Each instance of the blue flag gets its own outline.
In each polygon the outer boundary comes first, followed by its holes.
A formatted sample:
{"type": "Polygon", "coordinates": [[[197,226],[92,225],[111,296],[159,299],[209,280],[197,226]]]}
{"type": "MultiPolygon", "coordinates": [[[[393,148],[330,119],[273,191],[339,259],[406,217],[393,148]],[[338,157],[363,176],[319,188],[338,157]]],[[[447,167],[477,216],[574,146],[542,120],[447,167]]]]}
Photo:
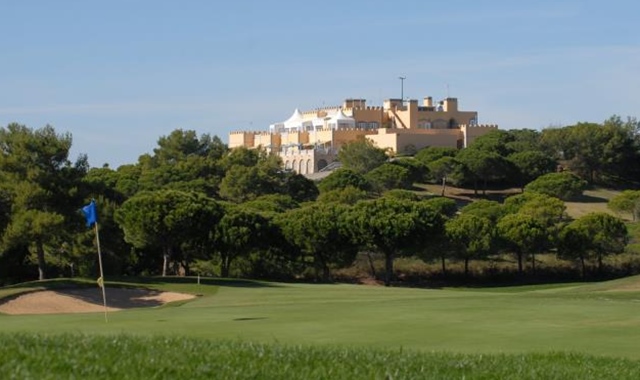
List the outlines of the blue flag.
{"type": "Polygon", "coordinates": [[[93,224],[97,223],[98,216],[97,214],[97,210],[95,202],[95,200],[92,200],[91,203],[83,207],[82,210],[85,216],[86,220],[87,227],[91,227],[93,224]]]}

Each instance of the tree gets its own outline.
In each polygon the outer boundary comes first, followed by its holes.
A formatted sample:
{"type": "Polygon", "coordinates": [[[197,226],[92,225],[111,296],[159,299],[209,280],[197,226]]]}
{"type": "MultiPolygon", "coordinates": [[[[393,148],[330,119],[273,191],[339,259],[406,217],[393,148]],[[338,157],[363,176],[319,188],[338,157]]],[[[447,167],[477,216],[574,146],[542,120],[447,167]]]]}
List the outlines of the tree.
{"type": "Polygon", "coordinates": [[[172,164],[183,161],[189,157],[197,156],[203,158],[210,158],[213,160],[221,159],[228,150],[227,146],[216,136],[212,138],[207,134],[202,134],[199,138],[194,130],[188,130],[176,129],[167,136],[163,136],[158,139],[158,147],[153,150],[154,156],[145,155],[141,156],[139,161],[147,166],[156,167],[165,164],[172,164]]]}
{"type": "Polygon", "coordinates": [[[478,192],[478,182],[482,180],[483,186],[483,195],[486,194],[487,183],[490,181],[505,179],[510,172],[510,166],[508,161],[497,153],[476,149],[470,147],[461,151],[455,158],[463,164],[464,164],[471,176],[470,180],[473,182],[476,196],[478,192]]]}
{"type": "Polygon", "coordinates": [[[496,129],[476,138],[469,147],[474,150],[483,151],[489,153],[494,153],[504,158],[505,158],[514,152],[509,146],[515,141],[515,135],[507,131],[496,129]]]}
{"type": "Polygon", "coordinates": [[[446,275],[446,260],[449,255],[449,242],[447,238],[444,226],[445,222],[456,215],[459,210],[455,201],[451,199],[443,197],[433,197],[428,199],[420,201],[421,205],[432,210],[435,214],[440,215],[440,222],[443,224],[439,226],[438,233],[423,236],[424,240],[418,240],[417,244],[421,245],[417,251],[418,254],[423,260],[436,258],[440,260],[443,275],[446,275]]]}
{"type": "Polygon", "coordinates": [[[291,196],[283,194],[267,194],[259,197],[253,200],[242,203],[242,205],[245,209],[249,209],[260,212],[267,213],[272,213],[276,214],[285,212],[285,211],[299,207],[299,203],[294,200],[291,196]]]}
{"type": "Polygon", "coordinates": [[[500,236],[507,244],[509,248],[514,249],[518,262],[518,273],[523,274],[523,261],[526,257],[531,256],[532,268],[535,273],[535,253],[545,248],[549,238],[545,226],[537,219],[529,215],[522,213],[505,215],[497,224],[497,229],[500,236]]]}
{"type": "Polygon", "coordinates": [[[224,213],[222,207],[212,199],[198,193],[190,193],[173,190],[163,190],[152,192],[141,192],[124,202],[115,215],[117,222],[124,231],[125,235],[125,240],[137,248],[158,249],[162,250],[162,276],[167,274],[169,264],[185,245],[200,247],[205,250],[211,250],[213,241],[213,231],[224,213]]]}
{"type": "Polygon", "coordinates": [[[293,172],[288,172],[283,175],[283,193],[288,195],[297,202],[301,202],[312,201],[316,199],[319,193],[319,191],[315,183],[304,176],[293,172]]]}
{"type": "Polygon", "coordinates": [[[316,272],[325,281],[331,281],[330,265],[344,266],[352,263],[356,255],[358,246],[352,240],[345,223],[345,216],[349,211],[348,206],[317,203],[306,207],[289,211],[280,218],[279,222],[284,235],[288,241],[296,246],[307,255],[312,258],[316,272]]]}
{"type": "Polygon", "coordinates": [[[467,278],[469,270],[468,265],[470,260],[484,258],[492,251],[494,244],[494,237],[495,233],[493,225],[487,218],[481,217],[471,214],[462,214],[446,222],[446,234],[450,242],[450,247],[453,251],[454,255],[464,261],[464,274],[467,278]]]}
{"type": "Polygon", "coordinates": [[[223,198],[237,203],[241,203],[250,200],[267,193],[262,188],[263,186],[262,177],[257,167],[249,167],[238,165],[234,165],[228,169],[220,185],[219,195],[223,198]]]}
{"type": "Polygon", "coordinates": [[[347,143],[343,145],[338,153],[338,158],[344,168],[352,170],[357,173],[364,174],[376,168],[386,162],[388,157],[383,149],[376,147],[372,141],[367,139],[363,139],[347,143]]]}
{"type": "Polygon", "coordinates": [[[321,193],[339,189],[344,189],[350,186],[360,190],[367,191],[370,189],[370,184],[363,175],[359,174],[352,170],[341,168],[334,171],[318,183],[318,187],[321,193]]]}
{"type": "Polygon", "coordinates": [[[385,163],[372,170],[365,174],[365,178],[379,194],[387,190],[396,189],[409,189],[412,187],[413,183],[411,179],[409,170],[400,166],[389,163],[385,163]]]}
{"type": "Polygon", "coordinates": [[[561,160],[562,164],[568,166],[570,170],[591,183],[598,182],[603,182],[635,181],[640,170],[637,134],[637,121],[631,118],[626,123],[615,115],[602,124],[592,123],[580,123],[559,129],[543,130],[541,142],[543,147],[561,160]]]}
{"type": "Polygon", "coordinates": [[[253,167],[257,165],[261,157],[262,153],[259,149],[249,149],[245,147],[238,147],[229,151],[220,161],[220,163],[224,171],[226,171],[233,166],[236,165],[247,167],[253,167]]]}
{"type": "Polygon", "coordinates": [[[230,266],[233,261],[240,257],[246,256],[253,251],[266,247],[266,243],[270,241],[269,233],[270,229],[269,220],[257,212],[240,206],[231,206],[227,208],[224,216],[220,219],[216,229],[216,250],[219,254],[221,259],[221,277],[229,277],[230,266]]]}
{"type": "Polygon", "coordinates": [[[442,181],[442,187],[441,196],[444,196],[446,189],[446,184],[451,183],[455,184],[460,182],[461,178],[455,178],[454,174],[458,173],[458,174],[462,173],[462,164],[454,158],[452,157],[445,156],[429,163],[428,166],[431,177],[437,181],[442,181]]]}
{"type": "Polygon", "coordinates": [[[14,123],[0,129],[0,192],[11,207],[10,213],[5,215],[6,227],[1,239],[3,250],[11,251],[16,247],[27,246],[35,253],[38,266],[38,277],[43,280],[46,276],[46,255],[57,252],[63,241],[68,240],[70,231],[81,229],[81,220],[76,213],[82,202],[83,195],[79,191],[80,181],[88,169],[87,156],[81,155],[73,165],[68,158],[73,139],[70,134],[59,134],[49,125],[36,130],[14,123]]]}
{"type": "Polygon", "coordinates": [[[138,181],[139,189],[150,191],[164,189],[173,189],[185,191],[197,191],[212,197],[217,196],[218,189],[220,184],[223,173],[218,162],[208,157],[204,157],[196,155],[190,155],[173,162],[163,162],[151,168],[142,168],[138,181]]]}
{"type": "Polygon", "coordinates": [[[393,189],[385,192],[383,194],[384,197],[388,197],[402,200],[415,201],[419,201],[422,199],[419,195],[412,191],[401,189],[393,189]]]}
{"type": "Polygon", "coordinates": [[[357,188],[353,186],[346,186],[348,187],[326,191],[321,193],[316,202],[325,203],[338,203],[348,205],[352,205],[362,200],[369,199],[370,197],[368,192],[357,188]]]}
{"type": "Polygon", "coordinates": [[[412,183],[423,183],[428,176],[429,168],[423,163],[413,158],[396,158],[389,163],[395,165],[405,168],[409,171],[409,181],[412,183]]]}
{"type": "Polygon", "coordinates": [[[486,218],[495,224],[505,213],[505,210],[499,202],[483,199],[481,199],[468,204],[460,209],[460,213],[465,214],[470,214],[486,218]]]}
{"type": "Polygon", "coordinates": [[[550,249],[557,243],[560,228],[567,218],[565,211],[566,207],[563,201],[555,197],[539,193],[525,193],[509,197],[504,201],[504,211],[507,215],[498,223],[500,233],[509,248],[514,250],[519,262],[519,272],[522,273],[522,261],[523,257],[531,256],[533,272],[535,269],[535,254],[550,249]]]}
{"type": "Polygon", "coordinates": [[[512,154],[507,159],[514,165],[517,170],[517,183],[523,191],[526,184],[545,174],[554,172],[558,163],[546,154],[540,151],[525,151],[512,154]]]}
{"type": "Polygon", "coordinates": [[[571,198],[582,194],[582,193],[586,187],[587,183],[571,173],[561,172],[563,173],[550,173],[539,177],[525,186],[525,191],[530,192],[534,192],[549,195],[563,200],[567,200],[571,198]]]}
{"type": "Polygon", "coordinates": [[[533,129],[514,129],[505,131],[511,136],[511,141],[506,142],[506,148],[514,153],[509,155],[516,153],[530,151],[541,151],[541,146],[540,142],[541,138],[541,132],[533,129]]]}
{"type": "Polygon", "coordinates": [[[608,207],[612,210],[618,213],[626,213],[631,214],[633,222],[637,221],[640,214],[640,190],[624,190],[619,194],[609,200],[608,207]]]}
{"type": "Polygon", "coordinates": [[[362,246],[377,250],[385,256],[385,285],[390,286],[393,276],[393,265],[395,256],[404,252],[415,251],[419,249],[418,245],[423,243],[431,237],[439,235],[442,228],[442,216],[434,211],[433,208],[420,202],[405,201],[384,197],[375,200],[367,201],[362,201],[356,204],[348,216],[348,225],[354,239],[358,240],[362,246]]]}
{"type": "Polygon", "coordinates": [[[560,256],[579,259],[581,263],[583,277],[586,276],[585,260],[591,258],[596,258],[598,266],[598,271],[602,274],[603,264],[603,258],[608,255],[613,254],[622,253],[628,241],[628,233],[625,225],[620,219],[606,213],[590,213],[572,222],[564,228],[561,234],[561,243],[559,249],[560,256]]]}
{"type": "Polygon", "coordinates": [[[425,147],[418,152],[415,156],[415,160],[421,162],[426,165],[429,165],[433,162],[446,157],[454,158],[458,152],[458,149],[449,147],[425,147]]]}

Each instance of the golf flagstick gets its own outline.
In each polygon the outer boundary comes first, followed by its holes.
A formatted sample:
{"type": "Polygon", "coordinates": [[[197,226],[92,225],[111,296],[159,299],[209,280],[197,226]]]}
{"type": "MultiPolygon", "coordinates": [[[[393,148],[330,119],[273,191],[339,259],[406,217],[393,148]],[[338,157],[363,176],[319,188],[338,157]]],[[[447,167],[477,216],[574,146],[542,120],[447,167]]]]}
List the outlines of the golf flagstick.
{"type": "Polygon", "coordinates": [[[98,284],[102,290],[104,309],[105,322],[108,322],[107,313],[107,308],[106,293],[104,283],[104,278],[102,261],[100,244],[98,226],[97,220],[94,224],[95,224],[95,228],[97,248],[98,254],[99,268],[100,276],[98,280],[98,284]]]}

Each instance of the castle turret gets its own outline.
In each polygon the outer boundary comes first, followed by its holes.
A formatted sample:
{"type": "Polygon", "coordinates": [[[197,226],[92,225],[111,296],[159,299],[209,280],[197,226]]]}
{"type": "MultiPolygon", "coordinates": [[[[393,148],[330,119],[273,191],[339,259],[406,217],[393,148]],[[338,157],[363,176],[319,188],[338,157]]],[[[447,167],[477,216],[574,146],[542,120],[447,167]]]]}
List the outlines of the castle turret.
{"type": "Polygon", "coordinates": [[[457,98],[446,98],[444,101],[443,108],[444,112],[457,112],[458,110],[458,102],[457,98]]]}

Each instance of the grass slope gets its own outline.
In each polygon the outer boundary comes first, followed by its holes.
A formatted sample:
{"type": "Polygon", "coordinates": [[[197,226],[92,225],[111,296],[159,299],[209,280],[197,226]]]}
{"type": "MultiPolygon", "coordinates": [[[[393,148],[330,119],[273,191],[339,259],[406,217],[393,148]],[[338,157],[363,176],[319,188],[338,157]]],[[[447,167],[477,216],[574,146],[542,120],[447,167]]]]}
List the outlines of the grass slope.
{"type": "MultiPolygon", "coordinates": [[[[374,287],[351,285],[322,285],[216,281],[201,285],[183,282],[191,279],[145,281],[145,286],[203,294],[193,301],[170,307],[139,309],[110,313],[108,323],[98,314],[77,314],[14,316],[0,315],[0,333],[42,333],[53,334],[76,333],[99,335],[128,334],[142,336],[160,336],[261,343],[280,343],[288,345],[301,345],[407,349],[413,351],[444,351],[472,354],[533,353],[561,351],[639,359],[640,323],[640,307],[639,278],[635,277],[605,284],[493,289],[489,291],[437,290],[374,287]]],[[[128,286],[141,284],[121,283],[128,286]]]]}

